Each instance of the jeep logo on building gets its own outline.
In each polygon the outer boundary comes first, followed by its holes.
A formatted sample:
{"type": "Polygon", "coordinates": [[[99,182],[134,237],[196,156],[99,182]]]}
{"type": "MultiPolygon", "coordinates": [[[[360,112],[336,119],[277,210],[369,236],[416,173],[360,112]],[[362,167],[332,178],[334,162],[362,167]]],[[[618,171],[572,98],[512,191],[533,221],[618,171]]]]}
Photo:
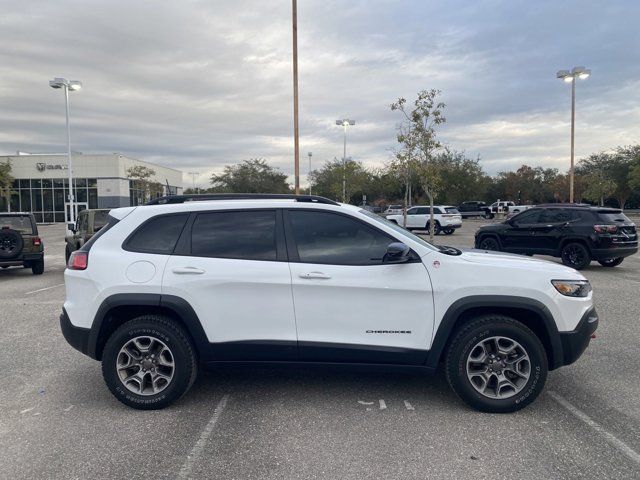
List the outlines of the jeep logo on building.
{"type": "Polygon", "coordinates": [[[38,171],[53,170],[65,170],[69,167],[67,165],[59,164],[36,163],[36,167],[38,171]]]}

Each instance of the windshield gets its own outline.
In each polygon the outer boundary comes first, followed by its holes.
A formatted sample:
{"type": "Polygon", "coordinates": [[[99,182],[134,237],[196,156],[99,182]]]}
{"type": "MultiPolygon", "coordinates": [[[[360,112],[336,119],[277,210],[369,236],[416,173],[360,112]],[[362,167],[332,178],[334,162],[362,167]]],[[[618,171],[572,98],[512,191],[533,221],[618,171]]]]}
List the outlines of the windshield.
{"type": "Polygon", "coordinates": [[[30,217],[26,216],[9,215],[7,216],[0,216],[0,228],[8,228],[24,233],[33,234],[33,226],[30,217]]]}
{"type": "Polygon", "coordinates": [[[94,212],[94,230],[98,230],[96,229],[101,228],[107,223],[108,219],[109,210],[99,210],[94,212]]]}
{"type": "Polygon", "coordinates": [[[411,239],[417,242],[434,250],[440,250],[440,248],[428,242],[422,238],[412,233],[400,226],[395,223],[388,220],[381,216],[365,210],[360,210],[359,212],[394,230],[411,239]]]}

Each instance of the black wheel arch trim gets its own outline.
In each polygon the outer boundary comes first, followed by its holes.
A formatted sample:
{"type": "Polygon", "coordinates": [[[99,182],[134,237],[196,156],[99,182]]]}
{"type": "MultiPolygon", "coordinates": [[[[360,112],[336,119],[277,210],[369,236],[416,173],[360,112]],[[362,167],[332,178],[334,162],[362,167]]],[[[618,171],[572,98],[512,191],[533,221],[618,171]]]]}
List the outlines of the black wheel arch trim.
{"type": "Polygon", "coordinates": [[[88,337],[86,354],[92,358],[97,359],[101,358],[104,341],[102,337],[107,331],[110,317],[109,313],[114,309],[120,307],[154,307],[171,311],[180,319],[194,343],[200,359],[205,362],[210,360],[210,353],[209,342],[196,313],[190,304],[182,298],[170,295],[136,293],[115,294],[106,298],[99,307],[93,321],[88,337]]]}
{"type": "Polygon", "coordinates": [[[456,301],[447,309],[438,328],[426,361],[426,367],[437,368],[445,353],[445,349],[455,332],[457,322],[465,313],[474,309],[483,308],[489,310],[493,307],[526,310],[542,318],[548,337],[552,356],[549,360],[549,370],[562,366],[563,352],[563,345],[553,316],[549,310],[542,302],[526,297],[499,295],[479,295],[462,298],[456,301]]]}

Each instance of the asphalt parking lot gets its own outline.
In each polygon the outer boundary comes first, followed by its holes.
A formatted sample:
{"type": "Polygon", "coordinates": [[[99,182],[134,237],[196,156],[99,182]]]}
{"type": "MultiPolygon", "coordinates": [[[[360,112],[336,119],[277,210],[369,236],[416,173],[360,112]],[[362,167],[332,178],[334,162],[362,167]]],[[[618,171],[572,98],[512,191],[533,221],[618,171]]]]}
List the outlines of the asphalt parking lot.
{"type": "MultiPolygon", "coordinates": [[[[545,391],[533,405],[521,412],[507,415],[482,414],[469,409],[451,392],[442,376],[429,377],[419,373],[321,367],[235,367],[201,373],[191,392],[171,408],[161,411],[136,411],[123,406],[109,392],[102,379],[99,363],[70,348],[60,333],[58,318],[63,300],[64,243],[62,226],[41,226],[46,251],[44,276],[32,276],[30,270],[13,268],[0,271],[0,478],[160,478],[283,479],[330,478],[353,479],[483,478],[502,479],[640,478],[640,254],[625,260],[618,268],[608,269],[595,263],[583,272],[593,284],[600,323],[596,338],[578,363],[550,373],[545,391]]],[[[437,236],[437,243],[469,247],[480,220],[465,220],[463,228],[452,236],[437,236]]]]}

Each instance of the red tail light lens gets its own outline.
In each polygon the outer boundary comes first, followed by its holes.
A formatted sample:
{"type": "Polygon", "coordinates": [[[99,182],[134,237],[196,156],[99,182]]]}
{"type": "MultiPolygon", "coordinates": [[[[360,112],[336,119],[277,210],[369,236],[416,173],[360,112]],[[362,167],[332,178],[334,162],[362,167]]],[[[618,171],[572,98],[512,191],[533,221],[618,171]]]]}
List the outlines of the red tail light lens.
{"type": "Polygon", "coordinates": [[[36,246],[40,246],[42,243],[40,238],[38,237],[33,237],[32,240],[33,245],[36,246]]]}
{"type": "Polygon", "coordinates": [[[80,251],[76,251],[71,254],[66,268],[73,270],[86,270],[88,263],[88,252],[80,251]]]}
{"type": "Polygon", "coordinates": [[[618,228],[616,225],[594,225],[594,229],[596,233],[616,233],[618,228]]]}

